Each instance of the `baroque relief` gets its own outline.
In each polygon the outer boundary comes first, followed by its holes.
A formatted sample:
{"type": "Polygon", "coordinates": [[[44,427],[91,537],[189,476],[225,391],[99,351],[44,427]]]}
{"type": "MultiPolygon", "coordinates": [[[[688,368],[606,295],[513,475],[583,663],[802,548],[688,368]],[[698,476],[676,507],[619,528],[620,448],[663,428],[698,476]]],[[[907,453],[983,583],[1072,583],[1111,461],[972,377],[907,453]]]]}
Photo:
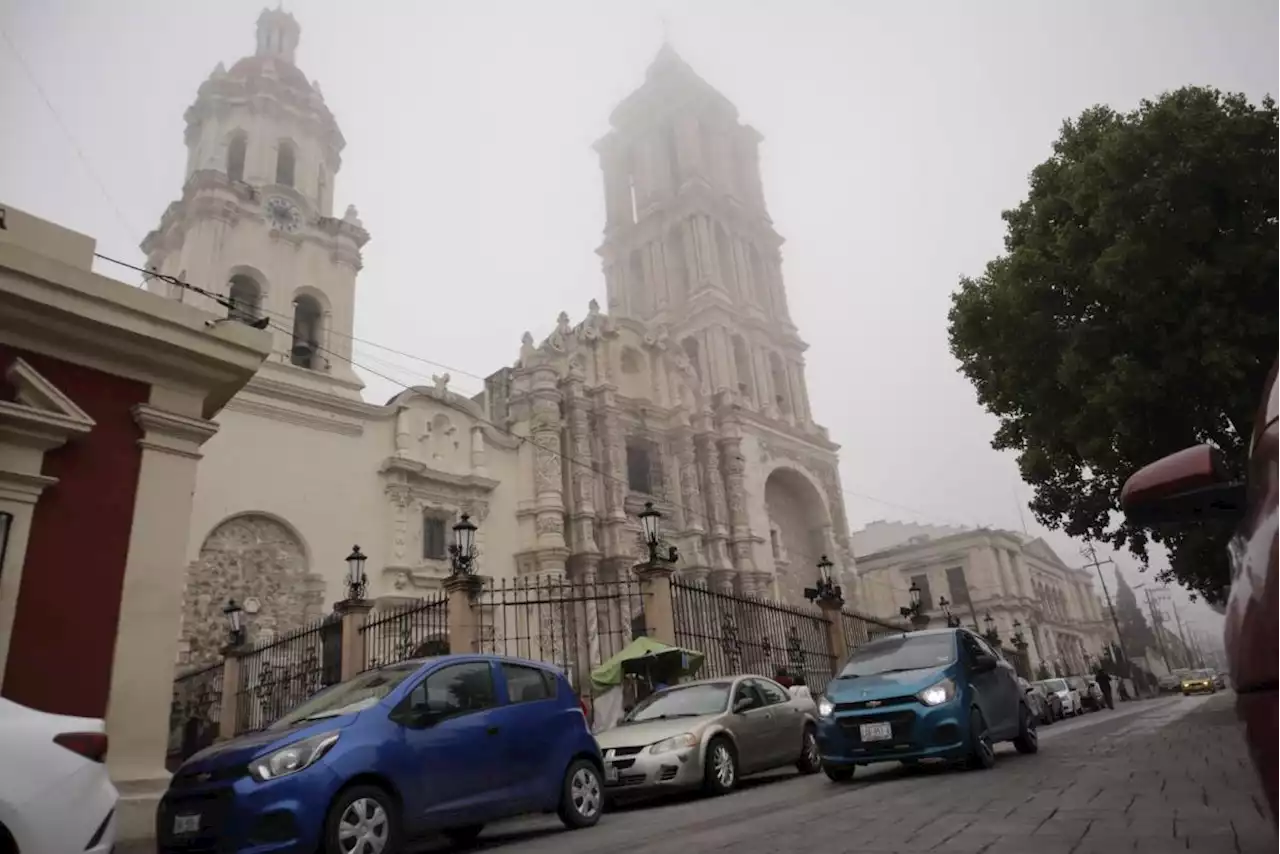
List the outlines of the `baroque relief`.
{"type": "Polygon", "coordinates": [[[216,660],[228,637],[223,609],[229,597],[243,605],[249,600],[257,600],[258,612],[244,614],[248,640],[253,641],[269,631],[277,635],[301,627],[324,614],[324,578],[309,571],[304,547],[293,532],[274,518],[260,514],[244,514],[224,521],[207,536],[197,559],[188,570],[183,606],[183,639],[187,642],[191,664],[216,660]]]}

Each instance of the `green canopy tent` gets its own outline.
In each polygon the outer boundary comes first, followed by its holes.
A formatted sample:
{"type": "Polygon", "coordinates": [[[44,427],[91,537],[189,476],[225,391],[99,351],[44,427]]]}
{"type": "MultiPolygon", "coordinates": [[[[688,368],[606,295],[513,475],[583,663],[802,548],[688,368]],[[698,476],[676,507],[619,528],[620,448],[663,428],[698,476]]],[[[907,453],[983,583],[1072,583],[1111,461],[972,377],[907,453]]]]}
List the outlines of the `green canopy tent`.
{"type": "Polygon", "coordinates": [[[629,645],[593,670],[591,674],[591,681],[596,693],[602,693],[621,684],[625,674],[632,673],[645,675],[651,683],[656,676],[673,682],[678,678],[693,675],[702,665],[704,658],[703,653],[665,644],[647,637],[639,637],[632,641],[629,645]]]}

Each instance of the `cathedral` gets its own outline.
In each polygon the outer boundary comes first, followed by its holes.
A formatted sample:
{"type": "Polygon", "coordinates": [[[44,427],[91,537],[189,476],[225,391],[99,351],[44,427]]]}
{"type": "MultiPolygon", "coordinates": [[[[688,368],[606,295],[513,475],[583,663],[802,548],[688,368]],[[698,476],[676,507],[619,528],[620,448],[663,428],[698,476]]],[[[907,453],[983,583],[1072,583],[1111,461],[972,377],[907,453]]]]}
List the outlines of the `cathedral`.
{"type": "MultiPolygon", "coordinates": [[[[597,143],[607,211],[601,255],[606,288],[577,319],[562,311],[546,339],[513,336],[514,363],[493,372],[476,398],[456,394],[445,375],[381,404],[364,401],[361,382],[350,363],[357,280],[369,235],[353,206],[336,217],[332,200],[345,140],[320,90],[295,64],[301,27],[286,11],[266,10],[258,18],[255,53],[211,73],[185,115],[188,156],[183,190],[142,244],[151,271],[218,291],[228,319],[274,330],[274,354],[218,418],[219,432],[205,445],[195,495],[183,611],[182,656],[190,663],[214,658],[225,637],[222,608],[229,596],[244,604],[252,639],[292,629],[326,614],[343,591],[344,559],[354,542],[368,555],[369,597],[384,603],[416,598],[438,589],[448,573],[449,530],[463,512],[478,524],[479,573],[496,578],[555,577],[578,581],[627,577],[637,560],[638,512],[650,501],[664,514],[664,533],[680,551],[679,574],[722,591],[756,594],[799,605],[824,553],[849,584],[854,570],[834,443],[814,418],[805,384],[805,345],[789,315],[777,234],[767,211],[757,156],[762,135],[739,120],[736,107],[663,44],[639,87],[611,113],[609,132],[597,143]]],[[[209,298],[152,276],[148,288],[209,308],[209,298]]]]}

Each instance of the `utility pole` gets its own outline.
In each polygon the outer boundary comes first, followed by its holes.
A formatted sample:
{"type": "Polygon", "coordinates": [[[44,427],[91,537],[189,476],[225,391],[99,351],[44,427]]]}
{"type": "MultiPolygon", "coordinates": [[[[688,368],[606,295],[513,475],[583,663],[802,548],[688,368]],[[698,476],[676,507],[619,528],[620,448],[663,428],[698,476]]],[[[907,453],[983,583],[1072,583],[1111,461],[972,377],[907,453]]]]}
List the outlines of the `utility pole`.
{"type": "Polygon", "coordinates": [[[1115,566],[1114,561],[1110,559],[1103,561],[1097,560],[1096,551],[1091,542],[1087,542],[1081,553],[1091,561],[1089,565],[1096,570],[1116,635],[1118,649],[1120,654],[1121,662],[1124,666],[1124,674],[1128,669],[1128,657],[1124,647],[1124,640],[1113,604],[1102,571],[1102,565],[1109,564],[1115,566]]]}
{"type": "Polygon", "coordinates": [[[1186,654],[1188,667],[1192,665],[1191,658],[1193,654],[1192,648],[1188,643],[1180,617],[1180,612],[1175,601],[1173,599],[1167,587],[1162,588],[1163,598],[1161,601],[1168,601],[1172,606],[1174,613],[1179,636],[1186,654]]]}
{"type": "Polygon", "coordinates": [[[1157,609],[1150,588],[1146,588],[1142,585],[1147,600],[1155,634],[1161,654],[1167,669],[1172,672],[1173,668],[1171,667],[1167,651],[1164,642],[1162,632],[1162,619],[1157,616],[1157,609]]]}

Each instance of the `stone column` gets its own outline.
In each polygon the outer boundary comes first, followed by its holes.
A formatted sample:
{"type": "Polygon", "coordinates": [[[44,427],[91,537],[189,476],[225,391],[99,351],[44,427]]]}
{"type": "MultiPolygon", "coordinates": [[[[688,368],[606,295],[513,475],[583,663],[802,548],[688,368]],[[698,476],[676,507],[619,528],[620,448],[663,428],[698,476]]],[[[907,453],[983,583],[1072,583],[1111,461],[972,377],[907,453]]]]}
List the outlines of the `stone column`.
{"type": "Polygon", "coordinates": [[[241,656],[247,647],[226,646],[221,651],[223,658],[223,679],[220,703],[220,714],[217,740],[225,740],[235,737],[238,726],[239,707],[238,694],[241,682],[241,656]]]}
{"type": "MultiPolygon", "coordinates": [[[[152,825],[157,802],[170,777],[165,768],[173,678],[177,651],[185,565],[199,447],[218,430],[212,421],[180,414],[148,403],[135,405],[132,415],[144,434],[139,441],[142,451],[121,598],[106,719],[111,745],[107,765],[120,793],[118,812],[122,839],[145,836],[152,825]]],[[[164,399],[166,390],[153,386],[151,400],[164,399]]]]}
{"type": "Polygon", "coordinates": [[[697,238],[699,267],[704,287],[720,287],[719,267],[709,220],[706,216],[698,215],[693,218],[697,238]]]}
{"type": "Polygon", "coordinates": [[[467,654],[477,652],[479,648],[479,628],[473,606],[488,579],[482,576],[470,575],[452,575],[445,579],[442,586],[446,593],[448,601],[449,648],[452,654],[467,654]]]}
{"type": "Polygon", "coordinates": [[[728,530],[726,524],[728,513],[724,484],[720,467],[720,457],[716,435],[711,428],[708,416],[699,415],[695,431],[696,435],[695,442],[698,449],[709,527],[708,543],[709,563],[713,570],[724,571],[718,575],[719,589],[725,592],[732,592],[732,566],[727,553],[728,530]]]}
{"type": "Polygon", "coordinates": [[[639,577],[647,634],[652,639],[671,645],[676,645],[675,622],[671,587],[671,579],[674,569],[674,565],[664,564],[642,564],[635,567],[635,574],[639,577]]]}
{"type": "Polygon", "coordinates": [[[844,622],[841,614],[844,603],[842,600],[820,600],[818,604],[822,615],[827,620],[826,629],[826,640],[834,667],[831,676],[835,676],[843,665],[850,651],[850,643],[844,632],[844,622]]]}
{"type": "Polygon", "coordinates": [[[739,576],[739,586],[747,593],[760,593],[752,551],[754,543],[746,503],[745,460],[743,456],[741,428],[736,413],[728,409],[722,411],[720,424],[722,437],[718,442],[727,492],[728,519],[730,527],[730,542],[733,560],[739,576]]]}
{"type": "Polygon", "coordinates": [[[340,678],[344,681],[353,677],[364,670],[367,658],[363,634],[360,630],[374,606],[374,602],[370,600],[342,601],[334,603],[333,612],[341,618],[341,635],[340,678]]]}
{"type": "Polygon", "coordinates": [[[683,514],[684,524],[681,548],[681,575],[694,582],[705,583],[711,567],[708,563],[704,538],[704,520],[702,513],[705,506],[701,486],[701,480],[693,435],[689,427],[683,425],[672,435],[679,467],[680,498],[686,510],[683,514]]]}
{"type": "Polygon", "coordinates": [[[556,387],[557,377],[554,367],[543,363],[533,369],[531,394],[532,402],[530,437],[533,444],[537,548],[543,554],[539,556],[539,572],[551,570],[563,570],[563,557],[566,552],[563,526],[565,509],[563,496],[560,397],[556,387]],[[559,566],[555,565],[557,553],[560,557],[559,566]],[[544,558],[550,559],[550,563],[544,563],[544,558]]]}
{"type": "Polygon", "coordinates": [[[574,554],[598,554],[595,538],[595,473],[588,465],[593,458],[589,423],[588,404],[582,376],[575,372],[560,384],[567,417],[570,451],[575,461],[569,464],[569,477],[571,485],[570,510],[571,538],[574,554]]]}
{"type": "Polygon", "coordinates": [[[697,230],[696,217],[691,217],[682,221],[679,226],[680,236],[683,246],[683,251],[688,295],[689,299],[706,284],[710,277],[704,271],[701,258],[697,230]]]}

